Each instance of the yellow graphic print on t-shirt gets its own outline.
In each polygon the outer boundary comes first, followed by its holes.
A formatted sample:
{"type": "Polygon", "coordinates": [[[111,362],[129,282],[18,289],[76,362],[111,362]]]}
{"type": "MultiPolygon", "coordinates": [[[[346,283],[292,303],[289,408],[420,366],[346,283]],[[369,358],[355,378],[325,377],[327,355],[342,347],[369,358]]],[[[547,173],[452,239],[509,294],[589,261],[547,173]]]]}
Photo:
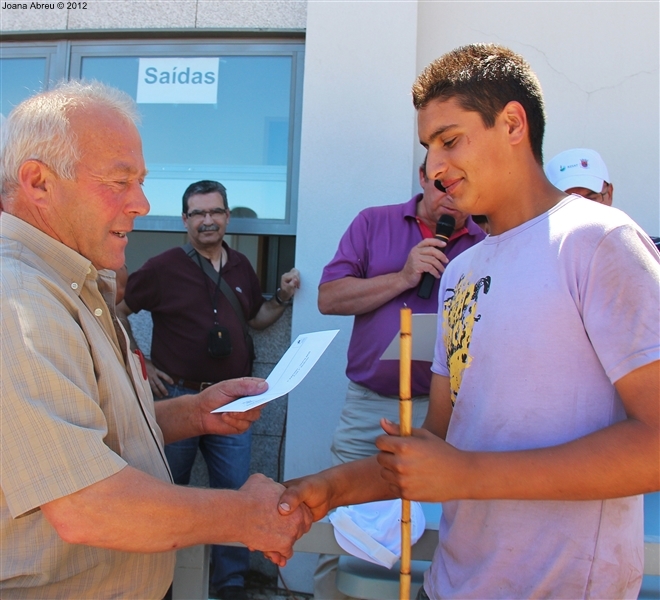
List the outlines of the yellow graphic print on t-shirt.
{"type": "Polygon", "coordinates": [[[469,353],[469,348],[472,337],[474,325],[480,318],[477,309],[477,301],[481,288],[486,295],[490,288],[491,280],[490,276],[479,279],[475,284],[466,279],[465,275],[461,275],[454,289],[447,289],[445,299],[443,303],[443,330],[444,342],[447,354],[447,364],[450,376],[451,400],[453,406],[455,404],[462,381],[464,370],[469,366],[472,359],[469,353]]]}

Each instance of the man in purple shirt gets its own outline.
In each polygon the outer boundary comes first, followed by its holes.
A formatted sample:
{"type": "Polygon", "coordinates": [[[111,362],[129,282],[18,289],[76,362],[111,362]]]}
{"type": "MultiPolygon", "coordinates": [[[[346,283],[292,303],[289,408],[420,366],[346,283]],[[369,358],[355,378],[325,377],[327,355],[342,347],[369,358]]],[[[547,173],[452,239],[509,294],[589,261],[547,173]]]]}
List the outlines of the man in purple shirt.
{"type": "MultiPolygon", "coordinates": [[[[456,210],[452,198],[435,187],[434,181],[426,178],[425,163],[420,166],[419,177],[423,191],[404,204],[370,207],[360,212],[341,239],[336,255],[324,269],[319,287],[318,306],[322,314],[355,315],[355,320],[348,351],[347,376],[350,380],[339,426],[335,432],[331,449],[334,466],[376,454],[375,438],[382,433],[379,422],[382,417],[398,423],[399,361],[379,359],[400,328],[400,308],[409,307],[415,313],[438,313],[438,281],[446,265],[451,259],[483,239],[486,235],[468,214],[456,210]],[[446,243],[434,238],[436,223],[444,215],[451,215],[456,220],[454,232],[446,243]],[[431,273],[436,279],[430,296],[427,300],[418,296],[419,283],[424,273],[431,273]]],[[[412,361],[413,427],[421,427],[427,412],[431,375],[430,361],[412,361]]],[[[315,599],[334,599],[345,598],[335,587],[337,557],[322,554],[315,572],[315,599]]]]}

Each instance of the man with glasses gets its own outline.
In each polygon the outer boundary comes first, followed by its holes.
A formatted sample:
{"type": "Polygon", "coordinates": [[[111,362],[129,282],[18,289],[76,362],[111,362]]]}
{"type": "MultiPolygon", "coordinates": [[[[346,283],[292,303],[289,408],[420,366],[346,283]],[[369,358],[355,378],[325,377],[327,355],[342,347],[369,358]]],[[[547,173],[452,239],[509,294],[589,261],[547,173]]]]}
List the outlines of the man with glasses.
{"type": "MultiPolygon", "coordinates": [[[[223,240],[230,217],[226,189],[220,182],[204,180],[191,184],[183,194],[183,222],[188,232],[189,244],[171,249],[150,259],[129,277],[124,300],[116,308],[132,338],[127,315],[144,310],[151,311],[153,322],[151,359],[145,362],[151,388],[157,399],[199,392],[212,383],[250,375],[252,367],[252,347],[246,324],[256,329],[264,329],[281,317],[300,284],[300,277],[296,268],[282,275],[280,287],[270,301],[264,300],[256,273],[245,256],[229,247],[223,240]]],[[[238,489],[249,477],[251,434],[250,430],[240,435],[206,435],[167,445],[165,450],[176,484],[189,484],[193,464],[199,446],[207,464],[211,488],[238,489]]],[[[211,590],[222,598],[245,598],[244,579],[249,569],[249,551],[245,548],[213,546],[211,590]]]]}
{"type": "Polygon", "coordinates": [[[554,186],[568,194],[575,194],[608,206],[612,206],[613,196],[613,186],[610,180],[608,170],[600,154],[594,150],[578,148],[564,151],[557,155],[553,159],[546,163],[544,170],[549,180],[554,186]]]}
{"type": "MultiPolygon", "coordinates": [[[[576,194],[604,205],[612,206],[613,198],[613,185],[610,181],[608,170],[600,154],[593,150],[587,149],[571,149],[557,155],[545,165],[544,169],[547,177],[553,185],[568,194],[576,194]]],[[[660,251],[660,237],[650,236],[656,246],[660,251]]]]}

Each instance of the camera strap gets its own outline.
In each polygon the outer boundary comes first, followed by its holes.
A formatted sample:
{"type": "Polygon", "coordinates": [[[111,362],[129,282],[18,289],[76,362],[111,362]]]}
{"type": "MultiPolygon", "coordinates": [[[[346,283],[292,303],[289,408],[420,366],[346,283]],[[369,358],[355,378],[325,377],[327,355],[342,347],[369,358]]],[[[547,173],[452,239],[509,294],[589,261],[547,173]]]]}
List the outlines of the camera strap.
{"type": "Polygon", "coordinates": [[[191,243],[183,245],[183,249],[193,262],[197,264],[200,268],[216,285],[212,300],[212,304],[217,322],[217,305],[216,300],[218,289],[226,297],[237,316],[241,325],[246,339],[248,335],[248,330],[246,321],[238,299],[235,293],[227,283],[221,276],[222,264],[220,267],[220,271],[216,272],[210,261],[201,257],[191,243]]]}

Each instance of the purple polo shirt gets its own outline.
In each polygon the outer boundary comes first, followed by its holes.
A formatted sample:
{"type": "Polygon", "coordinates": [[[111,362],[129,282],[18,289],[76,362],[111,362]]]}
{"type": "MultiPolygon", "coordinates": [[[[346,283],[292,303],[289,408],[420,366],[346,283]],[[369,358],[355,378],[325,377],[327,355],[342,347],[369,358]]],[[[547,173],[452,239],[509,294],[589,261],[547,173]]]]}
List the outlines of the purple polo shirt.
{"type": "MultiPolygon", "coordinates": [[[[419,194],[404,204],[370,207],[360,212],[341,239],[337,252],[331,262],[324,268],[320,284],[346,277],[369,278],[402,270],[411,249],[423,239],[416,217],[416,206],[423,196],[419,194]]],[[[429,300],[417,297],[417,286],[406,291],[375,310],[355,317],[348,353],[347,377],[352,381],[380,394],[399,397],[399,363],[395,360],[380,360],[381,355],[400,329],[400,308],[409,307],[415,313],[437,313],[439,280],[436,280],[429,300]]],[[[469,217],[466,223],[467,233],[449,242],[444,251],[450,260],[485,237],[485,233],[469,217]]],[[[431,381],[430,361],[412,361],[412,396],[428,395],[431,381]]]]}

